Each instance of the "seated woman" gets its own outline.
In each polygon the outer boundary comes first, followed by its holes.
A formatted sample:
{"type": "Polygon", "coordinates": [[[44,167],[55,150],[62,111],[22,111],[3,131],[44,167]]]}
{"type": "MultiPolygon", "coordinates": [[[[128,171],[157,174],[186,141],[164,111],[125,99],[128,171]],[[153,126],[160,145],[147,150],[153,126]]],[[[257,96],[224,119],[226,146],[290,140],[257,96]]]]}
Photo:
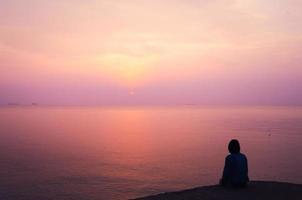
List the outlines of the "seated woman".
{"type": "Polygon", "coordinates": [[[225,160],[225,164],[223,172],[223,175],[221,180],[220,183],[222,186],[241,187],[245,187],[247,184],[249,180],[248,173],[248,168],[247,159],[245,155],[241,153],[240,152],[240,145],[238,141],[234,139],[229,142],[228,149],[230,153],[226,158],[225,160]]]}

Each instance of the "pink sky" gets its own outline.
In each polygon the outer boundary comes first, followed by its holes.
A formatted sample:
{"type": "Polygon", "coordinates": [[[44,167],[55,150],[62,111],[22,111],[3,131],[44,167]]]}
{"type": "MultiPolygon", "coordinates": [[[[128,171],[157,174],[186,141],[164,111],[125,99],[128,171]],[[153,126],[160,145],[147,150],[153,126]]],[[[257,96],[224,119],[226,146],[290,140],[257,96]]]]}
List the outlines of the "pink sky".
{"type": "Polygon", "coordinates": [[[35,0],[0,0],[0,104],[5,104],[9,102],[51,104],[92,105],[111,104],[253,104],[278,105],[302,105],[302,55],[302,1],[298,0],[155,0],[63,0],[57,1],[35,0]]]}

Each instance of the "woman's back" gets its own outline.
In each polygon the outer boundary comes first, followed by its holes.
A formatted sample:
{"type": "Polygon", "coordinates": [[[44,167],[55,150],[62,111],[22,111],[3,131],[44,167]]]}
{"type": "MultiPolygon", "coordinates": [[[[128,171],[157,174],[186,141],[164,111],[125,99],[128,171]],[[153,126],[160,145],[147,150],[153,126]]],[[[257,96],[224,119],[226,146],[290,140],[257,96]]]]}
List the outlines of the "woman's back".
{"type": "Polygon", "coordinates": [[[231,154],[226,157],[225,168],[224,167],[223,179],[226,179],[229,184],[234,185],[238,185],[245,184],[248,180],[248,172],[247,159],[245,155],[240,153],[236,153],[238,154],[231,154]]]}
{"type": "Polygon", "coordinates": [[[229,149],[231,154],[228,155],[225,160],[225,164],[223,172],[223,176],[221,181],[222,185],[241,186],[245,186],[248,181],[249,181],[248,174],[248,162],[246,157],[244,154],[240,153],[240,149],[239,142],[236,140],[232,140],[229,145],[229,149]],[[235,152],[233,146],[235,142],[235,152]]]}

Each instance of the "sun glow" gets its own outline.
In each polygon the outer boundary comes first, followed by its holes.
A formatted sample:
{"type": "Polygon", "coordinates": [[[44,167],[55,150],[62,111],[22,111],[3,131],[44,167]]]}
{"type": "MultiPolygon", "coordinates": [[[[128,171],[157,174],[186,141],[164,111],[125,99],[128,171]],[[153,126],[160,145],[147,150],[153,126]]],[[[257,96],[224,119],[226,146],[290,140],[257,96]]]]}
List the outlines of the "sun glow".
{"type": "Polygon", "coordinates": [[[135,56],[123,54],[108,54],[99,58],[99,63],[102,67],[102,72],[118,81],[119,82],[124,85],[131,87],[135,86],[143,81],[147,74],[149,74],[152,68],[152,64],[156,63],[155,62],[155,57],[153,56],[135,56]]]}
{"type": "Polygon", "coordinates": [[[135,91],[134,90],[130,90],[129,93],[130,97],[131,96],[135,95],[135,91]]]}

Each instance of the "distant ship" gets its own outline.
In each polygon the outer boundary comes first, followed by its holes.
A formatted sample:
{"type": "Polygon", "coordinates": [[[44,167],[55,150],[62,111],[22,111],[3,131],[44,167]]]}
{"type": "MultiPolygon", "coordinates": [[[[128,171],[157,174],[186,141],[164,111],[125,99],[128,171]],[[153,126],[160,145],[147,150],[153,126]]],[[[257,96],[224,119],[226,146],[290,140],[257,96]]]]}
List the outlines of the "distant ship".
{"type": "Polygon", "coordinates": [[[38,106],[38,104],[37,103],[33,103],[30,105],[34,106],[38,106]]]}

